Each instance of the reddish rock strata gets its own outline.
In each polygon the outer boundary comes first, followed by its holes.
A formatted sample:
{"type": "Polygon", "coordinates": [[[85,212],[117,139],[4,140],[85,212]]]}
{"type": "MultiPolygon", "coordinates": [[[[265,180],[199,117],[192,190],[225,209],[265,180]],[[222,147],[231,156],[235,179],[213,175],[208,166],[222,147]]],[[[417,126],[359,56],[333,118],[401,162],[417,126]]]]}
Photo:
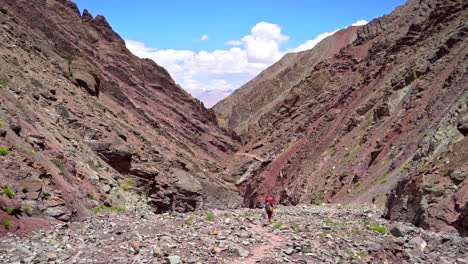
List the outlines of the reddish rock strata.
{"type": "Polygon", "coordinates": [[[266,195],[272,195],[284,204],[315,203],[331,202],[335,203],[362,202],[387,205],[387,218],[407,220],[423,227],[466,232],[467,192],[466,144],[467,104],[467,1],[453,1],[411,0],[391,13],[357,29],[353,27],[341,31],[323,41],[311,50],[288,55],[214,107],[220,123],[238,132],[244,144],[239,152],[251,155],[238,155],[231,159],[226,171],[232,176],[230,180],[238,185],[246,206],[256,207],[266,195]],[[452,170],[456,176],[443,175],[452,170]]]}
{"type": "MultiPolygon", "coordinates": [[[[0,156],[0,183],[15,193],[10,199],[4,191],[0,191],[0,218],[11,221],[10,231],[22,234],[49,222],[36,219],[55,219],[63,221],[82,219],[100,204],[131,209],[151,208],[156,212],[192,210],[201,206],[219,206],[221,196],[232,208],[242,203],[235,186],[222,180],[218,175],[222,169],[221,162],[236,149],[238,144],[226,130],[218,127],[214,114],[175,83],[166,70],[150,60],[137,58],[128,51],[123,40],[114,32],[103,16],[93,17],[86,9],[81,15],[74,2],[62,0],[0,0],[0,7],[0,122],[0,148],[8,149],[8,153],[0,156]],[[5,211],[13,201],[18,209],[10,216],[5,211]]],[[[0,235],[5,233],[5,227],[0,225],[0,235]]]]}

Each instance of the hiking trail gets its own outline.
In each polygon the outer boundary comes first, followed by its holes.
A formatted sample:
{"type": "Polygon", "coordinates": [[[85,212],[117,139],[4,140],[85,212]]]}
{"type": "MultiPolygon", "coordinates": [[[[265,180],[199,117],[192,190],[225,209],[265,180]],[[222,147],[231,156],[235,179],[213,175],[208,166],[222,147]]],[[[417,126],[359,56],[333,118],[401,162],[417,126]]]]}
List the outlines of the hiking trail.
{"type": "Polygon", "coordinates": [[[255,223],[251,225],[253,227],[249,230],[253,233],[257,233],[264,234],[268,238],[266,244],[252,245],[250,249],[250,253],[248,257],[234,261],[233,264],[246,264],[263,263],[262,260],[267,260],[272,257],[269,254],[270,250],[275,248],[279,248],[283,245],[285,240],[282,236],[272,233],[272,231],[265,228],[263,223],[255,223]]]}

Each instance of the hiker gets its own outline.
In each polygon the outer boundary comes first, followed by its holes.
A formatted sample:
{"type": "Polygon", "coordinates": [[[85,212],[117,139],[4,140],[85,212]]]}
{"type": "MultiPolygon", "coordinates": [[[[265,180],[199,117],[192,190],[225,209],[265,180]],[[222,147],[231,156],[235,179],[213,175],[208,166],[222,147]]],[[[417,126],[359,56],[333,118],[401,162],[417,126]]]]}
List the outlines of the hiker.
{"type": "Polygon", "coordinates": [[[273,197],[269,196],[270,197],[266,197],[264,205],[264,207],[266,211],[268,219],[268,222],[271,223],[271,218],[273,213],[274,207],[274,202],[273,197]]]}

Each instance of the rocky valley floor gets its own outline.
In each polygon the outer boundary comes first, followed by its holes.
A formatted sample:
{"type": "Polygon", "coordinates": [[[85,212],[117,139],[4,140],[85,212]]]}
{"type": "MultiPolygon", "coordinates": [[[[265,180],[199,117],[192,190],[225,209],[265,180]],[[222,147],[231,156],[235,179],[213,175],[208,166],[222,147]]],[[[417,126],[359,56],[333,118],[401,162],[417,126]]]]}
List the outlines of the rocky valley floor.
{"type": "Polygon", "coordinates": [[[263,209],[249,209],[201,211],[183,214],[158,214],[111,210],[107,209],[97,210],[95,215],[82,222],[54,225],[53,230],[38,232],[22,238],[12,235],[0,239],[0,263],[199,263],[409,263],[468,263],[468,238],[453,234],[427,231],[404,223],[391,223],[381,218],[381,210],[354,205],[324,205],[320,206],[277,207],[274,216],[274,221],[270,224],[265,223],[263,209]]]}

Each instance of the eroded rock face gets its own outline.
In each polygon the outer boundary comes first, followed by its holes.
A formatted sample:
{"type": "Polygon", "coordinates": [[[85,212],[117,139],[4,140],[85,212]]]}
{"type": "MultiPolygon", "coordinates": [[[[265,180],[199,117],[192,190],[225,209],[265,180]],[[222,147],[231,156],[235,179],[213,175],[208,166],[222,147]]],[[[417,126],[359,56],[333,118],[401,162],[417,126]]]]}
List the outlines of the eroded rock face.
{"type": "Polygon", "coordinates": [[[467,160],[453,157],[466,156],[463,150],[466,146],[466,112],[468,83],[466,45],[467,34],[466,3],[459,1],[410,0],[390,14],[374,20],[362,27],[345,29],[308,52],[286,55],[281,61],[266,70],[259,76],[214,107],[220,122],[237,131],[245,144],[230,161],[224,174],[236,183],[244,198],[244,205],[252,207],[259,205],[265,197],[271,195],[284,204],[336,202],[366,202],[388,207],[388,216],[393,219],[403,219],[427,228],[466,232],[466,227],[459,224],[466,217],[466,193],[463,172],[456,173],[453,180],[442,175],[446,167],[455,171],[466,166],[467,160]],[[324,57],[313,61],[311,67],[303,71],[297,70],[323,51],[323,45],[340,49],[324,51],[324,57]],[[264,166],[247,170],[256,157],[268,161],[264,166]],[[387,202],[386,196],[395,187],[387,202]],[[442,167],[442,161],[449,162],[442,167]]]}
{"type": "MultiPolygon", "coordinates": [[[[150,60],[138,58],[128,51],[123,40],[111,27],[103,16],[94,17],[86,10],[81,14],[74,2],[61,0],[41,1],[16,1],[0,0],[0,42],[0,61],[0,148],[5,149],[0,157],[0,184],[9,186],[15,195],[10,199],[0,190],[0,197],[17,202],[22,210],[10,231],[20,234],[30,231],[23,223],[39,219],[32,229],[47,225],[48,220],[66,221],[83,219],[100,205],[164,212],[172,210],[185,211],[216,205],[211,202],[223,192],[230,196],[237,196],[238,204],[230,204],[234,207],[241,205],[236,188],[222,179],[217,173],[222,170],[221,162],[238,147],[238,142],[231,137],[231,133],[217,126],[214,114],[178,86],[165,69],[150,60]],[[209,182],[222,192],[214,194],[206,191],[203,181],[209,182]]],[[[3,228],[0,235],[6,234],[3,228]]]]}

